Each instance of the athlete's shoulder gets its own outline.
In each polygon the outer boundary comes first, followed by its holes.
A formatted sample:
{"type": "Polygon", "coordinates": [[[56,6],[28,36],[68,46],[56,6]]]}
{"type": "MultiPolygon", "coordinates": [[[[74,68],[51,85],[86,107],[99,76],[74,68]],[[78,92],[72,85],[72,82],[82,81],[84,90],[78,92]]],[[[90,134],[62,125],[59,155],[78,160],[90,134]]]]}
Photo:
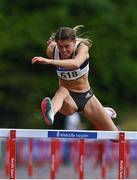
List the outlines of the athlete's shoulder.
{"type": "Polygon", "coordinates": [[[92,41],[90,39],[86,38],[77,38],[77,40],[76,38],[77,42],[79,42],[78,48],[77,49],[82,51],[83,53],[85,51],[87,53],[91,47],[92,45],[92,41]]]}
{"type": "Polygon", "coordinates": [[[55,41],[51,41],[53,42],[49,43],[47,48],[46,53],[49,58],[53,58],[54,51],[56,46],[56,42],[55,41]]]}
{"type": "Polygon", "coordinates": [[[85,44],[82,42],[80,42],[77,47],[76,49],[76,53],[81,53],[79,52],[83,53],[82,52],[88,53],[89,49],[89,47],[85,44]]]}

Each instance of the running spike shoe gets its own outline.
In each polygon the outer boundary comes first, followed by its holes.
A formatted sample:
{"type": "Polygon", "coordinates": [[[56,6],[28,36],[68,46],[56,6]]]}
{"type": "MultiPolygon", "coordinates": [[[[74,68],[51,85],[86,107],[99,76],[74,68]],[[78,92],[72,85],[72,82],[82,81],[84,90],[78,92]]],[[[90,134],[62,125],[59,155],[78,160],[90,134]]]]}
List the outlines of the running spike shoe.
{"type": "Polygon", "coordinates": [[[45,97],[42,101],[41,106],[42,111],[45,121],[47,125],[52,125],[54,121],[54,114],[53,110],[52,103],[49,97],[45,97]]]}
{"type": "Polygon", "coordinates": [[[116,111],[112,108],[108,107],[104,107],[105,110],[110,117],[110,118],[114,119],[118,116],[117,115],[116,111]]]}

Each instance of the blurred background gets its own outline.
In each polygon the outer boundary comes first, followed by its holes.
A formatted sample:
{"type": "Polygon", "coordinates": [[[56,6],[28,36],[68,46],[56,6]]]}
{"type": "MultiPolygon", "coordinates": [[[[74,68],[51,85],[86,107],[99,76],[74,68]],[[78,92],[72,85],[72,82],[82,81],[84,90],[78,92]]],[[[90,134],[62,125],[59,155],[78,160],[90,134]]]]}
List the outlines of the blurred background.
{"type": "MultiPolygon", "coordinates": [[[[137,12],[137,1],[135,0],[130,1],[126,0],[102,0],[98,1],[94,0],[52,0],[48,1],[44,0],[13,0],[1,0],[0,3],[0,86],[0,128],[38,128],[42,129],[49,128],[45,125],[40,108],[41,100],[46,96],[52,97],[58,88],[58,79],[55,71],[55,67],[36,64],[32,65],[30,60],[35,56],[46,56],[45,52],[47,44],[46,43],[50,35],[60,26],[68,26],[72,27],[82,24],[86,27],[82,31],[84,37],[92,38],[93,45],[90,51],[90,55],[91,59],[89,80],[92,88],[95,94],[104,106],[109,106],[114,108],[118,115],[115,122],[123,130],[137,130],[137,12]]],[[[60,129],[64,127],[64,117],[58,113],[55,118],[55,124],[51,128],[56,128],[60,129]]],[[[82,117],[82,121],[87,129],[92,129],[92,125],[82,117]]]]}

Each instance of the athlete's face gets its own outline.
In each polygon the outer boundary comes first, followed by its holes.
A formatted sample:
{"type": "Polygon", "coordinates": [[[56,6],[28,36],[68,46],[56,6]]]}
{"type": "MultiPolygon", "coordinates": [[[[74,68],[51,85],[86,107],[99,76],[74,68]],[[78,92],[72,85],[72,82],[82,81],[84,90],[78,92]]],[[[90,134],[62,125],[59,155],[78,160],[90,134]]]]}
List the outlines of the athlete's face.
{"type": "Polygon", "coordinates": [[[57,45],[59,49],[60,55],[61,53],[61,58],[63,59],[67,59],[71,58],[72,53],[73,53],[75,42],[76,41],[68,40],[58,40],[57,43],[57,45]]]}

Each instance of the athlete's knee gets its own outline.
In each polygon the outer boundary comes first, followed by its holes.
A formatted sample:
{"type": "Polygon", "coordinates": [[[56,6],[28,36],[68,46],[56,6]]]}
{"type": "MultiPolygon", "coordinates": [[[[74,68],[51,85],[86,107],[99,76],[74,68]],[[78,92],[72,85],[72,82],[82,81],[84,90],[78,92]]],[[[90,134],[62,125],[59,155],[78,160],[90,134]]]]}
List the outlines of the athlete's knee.
{"type": "Polygon", "coordinates": [[[68,116],[73,114],[77,111],[68,107],[67,109],[64,108],[60,109],[60,111],[59,112],[66,116],[68,116]]]}
{"type": "Polygon", "coordinates": [[[69,93],[68,89],[66,89],[66,88],[61,86],[60,88],[59,86],[58,92],[59,92],[65,95],[68,95],[69,93]]]}

